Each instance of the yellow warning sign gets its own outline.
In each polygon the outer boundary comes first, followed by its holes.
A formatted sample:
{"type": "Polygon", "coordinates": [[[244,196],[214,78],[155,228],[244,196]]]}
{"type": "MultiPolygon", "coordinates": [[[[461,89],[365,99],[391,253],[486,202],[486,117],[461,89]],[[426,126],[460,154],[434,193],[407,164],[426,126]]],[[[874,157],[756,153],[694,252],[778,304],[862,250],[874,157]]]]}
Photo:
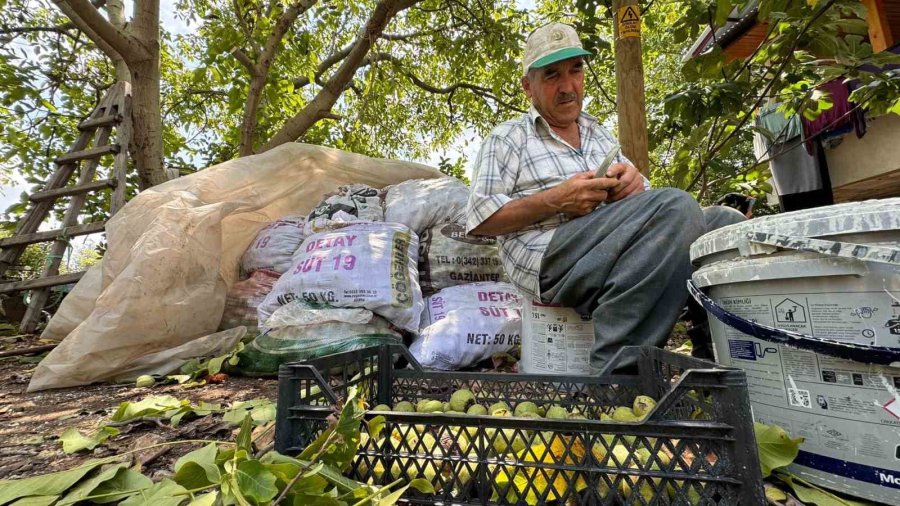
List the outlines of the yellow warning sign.
{"type": "Polygon", "coordinates": [[[633,37],[640,37],[640,9],[638,5],[628,5],[618,9],[617,15],[618,29],[618,34],[620,38],[633,37]]]}

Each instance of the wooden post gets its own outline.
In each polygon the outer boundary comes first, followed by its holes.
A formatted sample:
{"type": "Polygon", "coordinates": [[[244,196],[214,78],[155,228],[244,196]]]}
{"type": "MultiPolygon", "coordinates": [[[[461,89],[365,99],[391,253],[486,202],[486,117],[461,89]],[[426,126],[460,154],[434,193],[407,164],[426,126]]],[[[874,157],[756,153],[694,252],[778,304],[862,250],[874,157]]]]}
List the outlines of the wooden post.
{"type": "Polygon", "coordinates": [[[649,177],[650,173],[646,119],[640,31],[640,7],[637,0],[613,0],[615,49],[615,66],[617,86],[618,135],[624,154],[633,162],[643,175],[649,177]]]}
{"type": "Polygon", "coordinates": [[[887,17],[884,0],[862,0],[863,5],[866,7],[868,29],[870,41],[873,50],[876,54],[894,45],[896,34],[892,33],[887,17]]]}

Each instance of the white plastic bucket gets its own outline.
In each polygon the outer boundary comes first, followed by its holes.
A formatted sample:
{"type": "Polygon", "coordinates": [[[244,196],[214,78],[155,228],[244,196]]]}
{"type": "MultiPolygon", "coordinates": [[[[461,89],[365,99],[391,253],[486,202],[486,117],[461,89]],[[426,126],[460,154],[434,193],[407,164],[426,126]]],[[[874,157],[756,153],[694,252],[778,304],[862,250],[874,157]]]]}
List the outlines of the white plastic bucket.
{"type": "Polygon", "coordinates": [[[529,302],[526,300],[523,305],[521,356],[519,364],[519,372],[527,374],[570,375],[591,375],[597,372],[590,365],[590,355],[594,340],[592,317],[579,315],[575,310],[555,305],[547,305],[534,301],[529,302]]]}
{"type": "Polygon", "coordinates": [[[864,498],[891,504],[900,504],[900,362],[893,361],[900,349],[900,198],[825,207],[755,219],[706,234],[691,246],[691,260],[700,267],[693,277],[694,283],[709,295],[710,325],[717,362],[745,369],[755,421],[779,425],[793,435],[806,438],[790,471],[813,483],[864,498]],[[780,343],[760,325],[813,337],[787,336],[780,343]],[[713,315],[729,320],[727,325],[713,315]]]}

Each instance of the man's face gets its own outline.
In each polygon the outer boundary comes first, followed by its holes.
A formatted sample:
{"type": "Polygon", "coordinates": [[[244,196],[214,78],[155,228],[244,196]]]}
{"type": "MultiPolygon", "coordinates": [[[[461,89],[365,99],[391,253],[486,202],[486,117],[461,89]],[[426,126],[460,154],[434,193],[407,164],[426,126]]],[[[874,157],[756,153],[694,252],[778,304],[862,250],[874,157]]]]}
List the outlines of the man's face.
{"type": "Polygon", "coordinates": [[[582,108],[584,77],[583,71],[584,63],[583,58],[577,57],[554,63],[545,67],[531,70],[522,80],[523,89],[539,113],[551,126],[564,128],[570,126],[577,120],[582,108]]]}

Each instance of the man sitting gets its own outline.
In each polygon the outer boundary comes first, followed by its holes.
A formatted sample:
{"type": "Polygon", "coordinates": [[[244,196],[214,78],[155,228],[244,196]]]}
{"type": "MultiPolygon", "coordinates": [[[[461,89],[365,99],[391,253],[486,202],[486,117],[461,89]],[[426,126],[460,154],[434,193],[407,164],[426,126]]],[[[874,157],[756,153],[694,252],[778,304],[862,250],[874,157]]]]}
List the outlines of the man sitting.
{"type": "Polygon", "coordinates": [[[467,233],[499,237],[503,265],[513,283],[526,294],[541,302],[559,304],[593,316],[595,340],[590,363],[600,369],[622,345],[663,345],[687,298],[685,284],[692,271],[688,250],[693,241],[709,230],[745,219],[737,210],[718,206],[703,211],[689,193],[671,188],[649,190],[649,183],[629,161],[620,155],[604,173],[594,174],[610,151],[617,148],[616,140],[595,118],[582,111],[585,51],[573,27],[555,22],[535,30],[526,42],[521,86],[533,105],[521,118],[499,124],[485,140],[476,161],[467,213],[467,233]]]}

